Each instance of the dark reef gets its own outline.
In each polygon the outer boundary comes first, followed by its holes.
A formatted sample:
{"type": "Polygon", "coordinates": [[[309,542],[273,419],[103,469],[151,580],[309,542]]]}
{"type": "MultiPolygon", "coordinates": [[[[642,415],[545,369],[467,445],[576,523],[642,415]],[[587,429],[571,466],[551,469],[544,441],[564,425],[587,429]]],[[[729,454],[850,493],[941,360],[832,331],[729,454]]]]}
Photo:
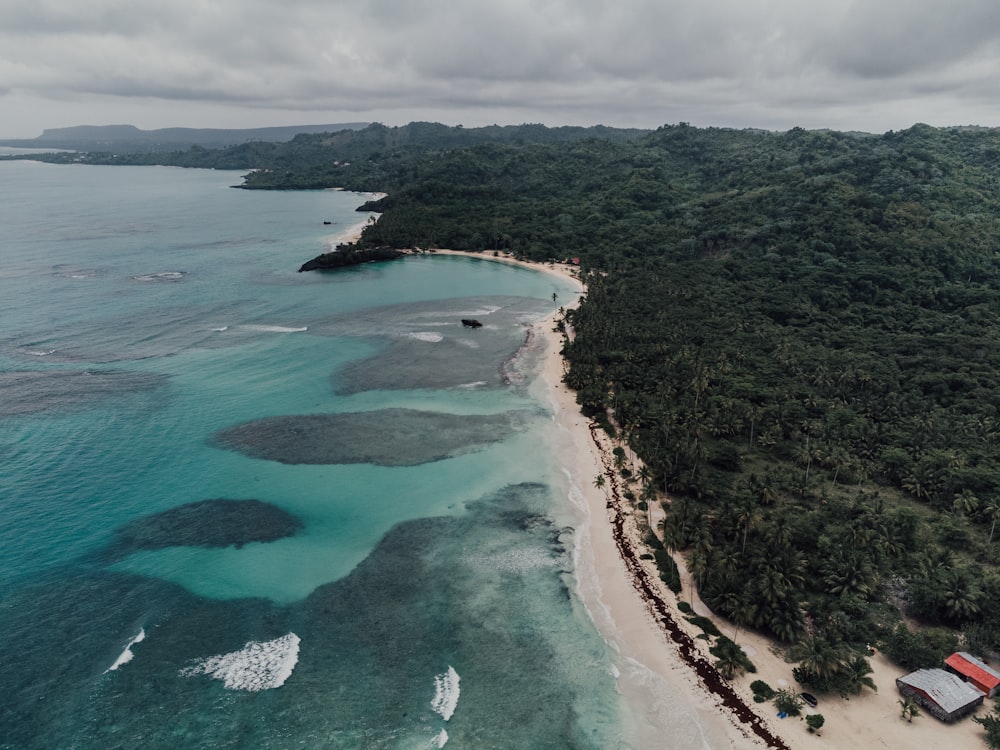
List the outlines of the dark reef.
{"type": "Polygon", "coordinates": [[[156,549],[174,546],[190,546],[211,547],[240,546],[252,542],[269,542],[293,535],[304,526],[299,519],[274,505],[255,499],[210,499],[190,503],[155,514],[130,521],[116,530],[112,551],[115,555],[126,555],[134,551],[156,549]]]}
{"type": "Polygon", "coordinates": [[[501,441],[524,424],[528,416],[523,412],[468,416],[398,408],[351,413],[269,417],[234,426],[216,434],[215,442],[222,447],[239,451],[252,457],[289,464],[341,464],[368,463],[385,466],[412,466],[445,459],[477,450],[489,444],[501,441]]]}

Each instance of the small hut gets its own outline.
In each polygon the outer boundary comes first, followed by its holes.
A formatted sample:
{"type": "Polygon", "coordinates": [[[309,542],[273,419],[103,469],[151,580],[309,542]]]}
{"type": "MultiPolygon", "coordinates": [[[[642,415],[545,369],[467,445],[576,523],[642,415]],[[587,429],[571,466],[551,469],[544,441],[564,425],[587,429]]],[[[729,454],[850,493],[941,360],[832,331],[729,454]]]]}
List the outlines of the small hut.
{"type": "Polygon", "coordinates": [[[991,698],[995,697],[1000,687],[1000,674],[980,660],[966,652],[955,652],[945,660],[946,669],[955,674],[991,698]]]}
{"type": "Polygon", "coordinates": [[[912,696],[917,703],[935,717],[945,722],[951,722],[973,713],[983,702],[986,694],[950,672],[940,669],[922,669],[896,679],[897,690],[904,696],[912,696]]]}

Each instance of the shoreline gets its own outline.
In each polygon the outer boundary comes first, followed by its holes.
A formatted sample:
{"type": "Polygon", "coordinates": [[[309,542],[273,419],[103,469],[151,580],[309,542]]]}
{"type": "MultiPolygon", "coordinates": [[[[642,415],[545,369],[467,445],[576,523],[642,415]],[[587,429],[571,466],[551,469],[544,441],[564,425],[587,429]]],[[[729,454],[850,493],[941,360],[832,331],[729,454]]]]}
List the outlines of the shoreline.
{"type": "MultiPolygon", "coordinates": [[[[574,393],[562,383],[565,365],[561,352],[564,337],[551,325],[559,314],[556,310],[533,326],[543,346],[541,379],[559,436],[559,461],[569,481],[571,498],[583,518],[577,533],[577,592],[600,634],[620,659],[619,690],[634,715],[638,748],[662,744],[666,731],[679,743],[675,747],[791,749],[716,671],[694,638],[699,631],[688,632],[672,592],[658,589],[658,573],[639,557],[647,551],[640,532],[622,494],[624,488],[613,465],[610,441],[594,423],[581,414],[574,393]],[[606,477],[605,490],[598,489],[592,482],[598,473],[606,477]]],[[[463,256],[518,266],[555,275],[576,283],[576,298],[560,307],[572,309],[586,292],[575,265],[521,261],[508,255],[435,249],[421,253],[463,256]]]]}
{"type": "MultiPolygon", "coordinates": [[[[708,610],[695,593],[680,553],[675,553],[684,586],[678,597],[661,582],[654,561],[641,558],[650,551],[645,543],[646,515],[633,509],[623,495],[627,485],[614,468],[611,438],[579,411],[574,392],[561,382],[566,365],[561,353],[564,337],[552,324],[559,312],[555,311],[534,326],[543,346],[540,383],[551,407],[560,445],[558,459],[570,483],[570,498],[583,517],[577,533],[576,568],[577,593],[595,625],[619,660],[618,685],[635,725],[637,748],[660,746],[668,735],[673,747],[821,749],[920,747],[953,750],[977,750],[983,746],[984,731],[968,719],[946,725],[924,712],[910,724],[900,718],[895,678],[905,673],[879,653],[870,659],[877,689],[849,699],[823,695],[817,709],[804,708],[803,717],[779,720],[771,703],[754,703],[750,683],[760,678],[774,688],[799,689],[791,674],[795,665],[784,661],[773,640],[735,626],[708,610]],[[677,606],[679,599],[689,600],[697,614],[708,617],[743,648],[758,669],[729,681],[719,676],[700,630],[688,622],[677,606]],[[808,734],[804,719],[806,713],[821,713],[827,721],[819,733],[808,734]],[[605,479],[603,490],[593,483],[599,473],[605,479]]],[[[574,308],[586,291],[575,265],[521,261],[508,255],[433,249],[422,254],[460,255],[542,271],[576,282],[576,298],[561,307],[574,308]]],[[[986,715],[990,707],[984,703],[976,715],[986,715]]]]}

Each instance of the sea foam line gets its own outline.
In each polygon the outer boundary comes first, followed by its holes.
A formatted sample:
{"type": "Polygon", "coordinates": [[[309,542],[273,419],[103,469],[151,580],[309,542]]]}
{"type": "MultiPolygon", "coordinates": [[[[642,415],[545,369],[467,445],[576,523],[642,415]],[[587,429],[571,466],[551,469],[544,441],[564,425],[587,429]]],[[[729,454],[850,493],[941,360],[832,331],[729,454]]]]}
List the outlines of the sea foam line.
{"type": "Polygon", "coordinates": [[[435,694],[431,704],[432,709],[446,721],[450,720],[456,708],[460,695],[460,678],[453,667],[449,665],[447,672],[438,675],[434,678],[435,694]]]}
{"type": "Polygon", "coordinates": [[[288,333],[297,332],[303,332],[308,330],[308,326],[298,327],[288,327],[272,325],[264,325],[249,324],[238,326],[244,330],[266,332],[288,333]]]}
{"type": "Polygon", "coordinates": [[[179,671],[180,676],[191,677],[204,674],[223,681],[225,689],[254,692],[281,687],[292,673],[298,659],[300,639],[294,632],[267,642],[250,641],[241,650],[210,657],[179,671]]]}
{"type": "Polygon", "coordinates": [[[134,654],[131,648],[134,644],[138,643],[144,640],[146,636],[144,629],[141,627],[139,633],[130,640],[122,652],[113,663],[105,672],[116,671],[122,666],[128,663],[134,658],[134,654]]]}
{"type": "Polygon", "coordinates": [[[438,734],[432,739],[431,746],[439,749],[444,747],[447,743],[449,738],[448,734],[446,730],[442,728],[438,734]]]}

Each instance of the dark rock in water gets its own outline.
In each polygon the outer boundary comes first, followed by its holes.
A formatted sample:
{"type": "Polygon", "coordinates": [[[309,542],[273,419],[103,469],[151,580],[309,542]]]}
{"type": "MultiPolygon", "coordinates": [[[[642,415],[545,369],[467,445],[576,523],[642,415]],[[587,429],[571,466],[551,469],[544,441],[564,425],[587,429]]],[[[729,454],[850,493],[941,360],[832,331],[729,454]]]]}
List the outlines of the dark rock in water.
{"type": "Polygon", "coordinates": [[[297,271],[301,272],[315,270],[329,270],[352,266],[370,262],[393,260],[406,254],[404,251],[385,246],[372,248],[360,249],[352,245],[339,245],[335,251],[320,255],[304,263],[297,271]]]}
{"type": "Polygon", "coordinates": [[[210,499],[187,504],[128,522],[116,530],[112,551],[116,555],[126,555],[136,551],[178,546],[220,547],[231,546],[240,547],[249,542],[269,542],[293,535],[304,526],[299,519],[274,505],[254,499],[210,499]]]}
{"type": "Polygon", "coordinates": [[[478,328],[482,327],[482,323],[477,320],[473,319],[462,319],[463,326],[471,328],[478,328]]]}
{"type": "Polygon", "coordinates": [[[257,458],[289,464],[341,464],[368,463],[385,466],[412,466],[441,460],[478,450],[486,445],[501,441],[524,425],[528,417],[524,411],[485,415],[457,415],[399,408],[336,414],[268,417],[239,425],[217,433],[214,439],[218,445],[257,458]]]}

